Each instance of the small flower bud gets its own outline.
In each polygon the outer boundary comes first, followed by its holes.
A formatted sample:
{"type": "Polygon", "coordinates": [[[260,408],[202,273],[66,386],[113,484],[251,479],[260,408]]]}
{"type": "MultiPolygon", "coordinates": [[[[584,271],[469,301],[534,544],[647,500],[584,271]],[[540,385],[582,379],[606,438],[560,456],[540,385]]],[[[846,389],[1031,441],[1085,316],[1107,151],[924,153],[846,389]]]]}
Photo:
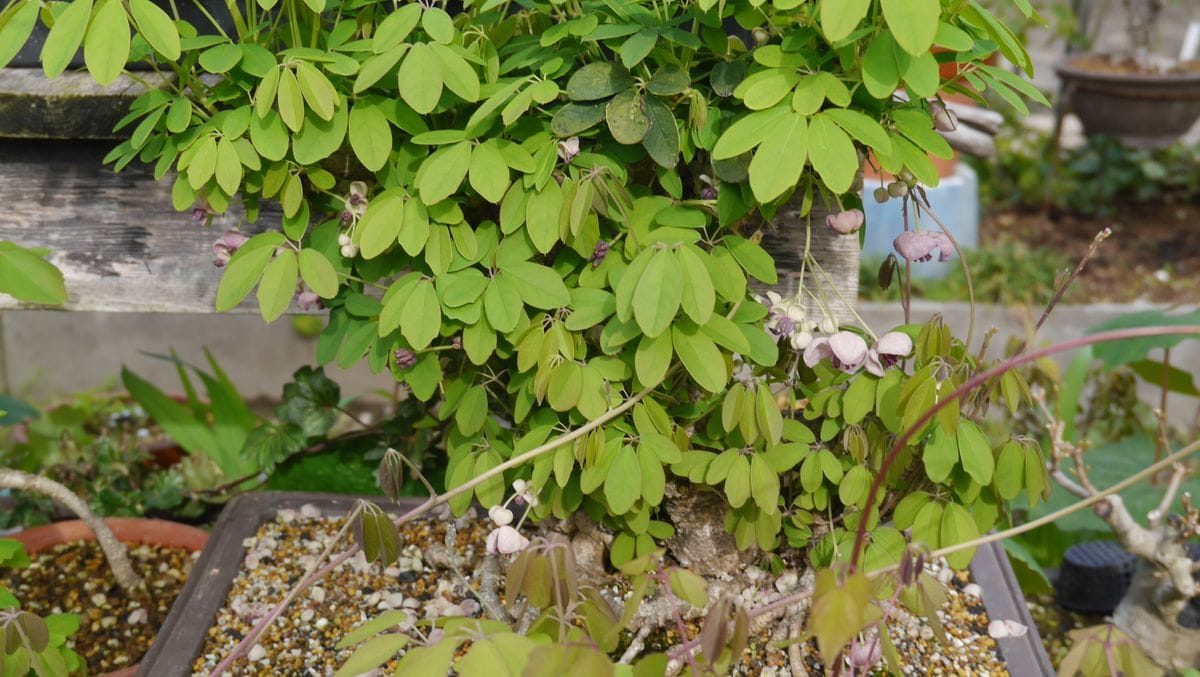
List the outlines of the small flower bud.
{"type": "Polygon", "coordinates": [[[351,243],[346,245],[342,246],[340,250],[342,256],[346,258],[353,258],[357,256],[359,249],[357,245],[351,243]]]}
{"type": "Polygon", "coordinates": [[[760,27],[753,29],[752,34],[754,40],[756,44],[761,45],[765,44],[769,40],[770,36],[767,30],[760,27]]]}
{"type": "Polygon", "coordinates": [[[838,322],[831,316],[827,315],[819,321],[818,329],[821,333],[829,335],[834,334],[838,332],[838,322]]]}
{"type": "Polygon", "coordinates": [[[394,351],[393,356],[396,366],[403,370],[409,369],[416,365],[418,361],[416,354],[409,350],[405,349],[398,349],[394,351]]]}
{"type": "Polygon", "coordinates": [[[318,294],[310,289],[304,288],[296,295],[296,301],[299,308],[304,311],[315,311],[324,308],[322,300],[318,294]]]}
{"type": "Polygon", "coordinates": [[[565,163],[569,163],[580,153],[580,141],[578,137],[570,137],[559,142],[557,151],[560,159],[565,163]]]}
{"type": "Polygon", "coordinates": [[[340,233],[337,239],[339,247],[345,247],[352,244],[352,240],[350,236],[346,233],[340,233]]]}

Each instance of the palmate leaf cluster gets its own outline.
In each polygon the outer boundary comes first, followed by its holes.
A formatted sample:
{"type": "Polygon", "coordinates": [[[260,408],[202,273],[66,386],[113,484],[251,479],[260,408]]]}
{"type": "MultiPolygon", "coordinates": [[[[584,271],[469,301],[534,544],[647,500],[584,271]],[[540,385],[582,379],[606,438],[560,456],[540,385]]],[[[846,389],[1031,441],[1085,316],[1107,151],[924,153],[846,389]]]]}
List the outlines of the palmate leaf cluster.
{"type": "MultiPolygon", "coordinates": [[[[148,59],[176,77],[173,86],[142,94],[121,126],[130,135],[108,158],[120,168],[137,159],[170,181],[176,208],[224,212],[239,195],[248,220],[268,225],[232,255],[217,293],[218,310],[233,308],[253,293],[268,322],[285,312],[301,284],[322,298],[330,319],[317,344],[317,362],[389,372],[449,425],[447,486],[457,486],[566,430],[586,425],[647,387],[651,395],[571,444],[456,498],[454,508],[501,502],[508,480],[528,477],[543,498],[534,515],[567,515],[580,508],[619,531],[614,560],[644,556],[670,530],[658,513],[669,478],[684,478],[722,491],[731,506],[727,525],[743,546],[820,543],[828,560],[863,502],[879,455],[910,414],[930,404],[946,370],[975,368],[960,346],[953,359],[950,340],[912,376],[848,377],[825,367],[795,372],[796,359],[763,331],[766,309],[750,296],[750,284],[776,284],[775,266],[752,225],[796,195],[806,211],[814,201],[851,203],[865,156],[889,172],[937,183],[931,156],[949,156],[949,146],[935,133],[927,99],[943,93],[994,94],[1017,105],[1037,92],[1015,75],[983,63],[997,51],[1028,72],[1030,60],[1013,34],[977,2],[830,0],[643,2],[611,0],[465,2],[456,8],[363,0],[252,1],[235,19],[236,33],[206,35],[136,4],[75,0],[60,9],[42,58],[50,76],[81,41],[94,76],[108,81],[117,60],[148,59]],[[349,182],[366,184],[366,210],[351,210],[349,182]],[[938,65],[957,62],[958,74],[943,80],[938,65]]],[[[919,436],[909,460],[928,454],[928,502],[941,508],[931,542],[948,543],[989,527],[995,516],[973,506],[994,492],[989,441],[956,415],[938,419],[939,437],[919,436]]],[[[0,37],[21,39],[34,0],[14,0],[1,18],[0,37]]],[[[886,487],[907,496],[914,485],[899,473],[886,487]]]]}

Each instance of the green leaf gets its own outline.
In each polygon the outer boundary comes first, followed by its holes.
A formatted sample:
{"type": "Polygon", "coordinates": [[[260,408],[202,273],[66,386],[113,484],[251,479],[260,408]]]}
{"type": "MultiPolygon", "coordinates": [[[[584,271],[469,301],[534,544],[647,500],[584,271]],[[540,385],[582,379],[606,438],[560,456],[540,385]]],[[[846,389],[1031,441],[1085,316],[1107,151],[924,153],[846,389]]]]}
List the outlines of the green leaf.
{"type": "Polygon", "coordinates": [[[426,7],[421,17],[421,26],[428,36],[438,43],[447,44],[453,41],[456,31],[451,16],[444,10],[438,7],[426,7]]]}
{"type": "Polygon", "coordinates": [[[658,337],[666,331],[679,310],[683,294],[684,281],[676,258],[669,249],[661,249],[654,254],[640,277],[632,303],[634,317],[645,334],[650,337],[658,337]]]}
{"type": "Polygon", "coordinates": [[[0,293],[8,294],[21,301],[53,305],[59,305],[66,301],[67,293],[61,271],[36,252],[4,240],[0,245],[0,293]]]}
{"type": "Polygon", "coordinates": [[[740,118],[729,127],[720,137],[713,148],[713,159],[718,160],[729,159],[740,155],[750,150],[778,132],[780,125],[793,116],[789,106],[782,105],[768,110],[751,113],[740,118]]]}
{"type": "Polygon", "coordinates": [[[991,484],[995,468],[995,463],[990,444],[986,437],[976,424],[970,421],[964,420],[959,422],[957,434],[957,445],[962,466],[967,473],[983,487],[991,484]]]}
{"type": "Polygon", "coordinates": [[[926,52],[911,59],[909,65],[901,75],[906,85],[906,89],[914,96],[922,99],[931,98],[936,94],[941,81],[938,62],[932,53],[926,52]]]}
{"type": "MultiPolygon", "coordinates": [[[[940,529],[940,547],[947,547],[979,538],[979,529],[968,511],[962,506],[955,503],[947,503],[943,511],[940,529]]],[[[945,556],[950,566],[956,569],[966,569],[974,555],[976,548],[969,548],[945,556]]]]}
{"type": "Polygon", "coordinates": [[[933,481],[940,484],[946,482],[959,459],[959,452],[956,440],[945,433],[942,429],[938,427],[930,441],[926,443],[922,457],[927,476],[933,481]]]}
{"type": "Polygon", "coordinates": [[[867,146],[884,154],[891,154],[891,142],[886,132],[876,120],[858,111],[847,109],[836,108],[826,110],[821,114],[832,120],[855,139],[867,146]]]}
{"type": "Polygon", "coordinates": [[[355,154],[366,169],[376,171],[384,167],[392,150],[393,139],[390,125],[381,109],[377,105],[359,100],[354,105],[350,113],[348,133],[351,146],[355,154]]]}
{"type": "Polygon", "coordinates": [[[868,93],[878,99],[885,99],[890,97],[899,85],[901,73],[896,56],[898,45],[890,32],[884,31],[874,39],[863,55],[862,68],[862,82],[868,93]]]}
{"type": "Polygon", "coordinates": [[[483,302],[488,322],[498,331],[505,333],[512,331],[517,325],[522,304],[521,297],[515,286],[509,283],[509,278],[502,273],[491,279],[483,293],[483,302]]]}
{"type": "MultiPolygon", "coordinates": [[[[1102,361],[1106,367],[1110,369],[1123,364],[1144,360],[1151,350],[1171,348],[1185,340],[1199,338],[1200,334],[1192,333],[1138,338],[1107,342],[1093,345],[1092,349],[1094,356],[1102,361]]],[[[1153,326],[1176,326],[1194,328],[1200,325],[1200,310],[1179,314],[1171,314],[1158,310],[1152,310],[1123,315],[1089,328],[1086,333],[1093,334],[1122,329],[1153,326]]],[[[1161,380],[1161,372],[1157,379],[1161,380]]]]}
{"type": "Polygon", "coordinates": [[[635,355],[635,370],[638,380],[645,386],[655,385],[662,381],[671,363],[672,351],[671,335],[665,332],[656,338],[643,336],[639,342],[635,355]]]}
{"type": "Polygon", "coordinates": [[[676,166],[680,150],[680,136],[675,118],[668,107],[656,97],[648,97],[648,108],[650,120],[650,126],[642,142],[647,152],[658,165],[665,168],[671,168],[676,166]]]}
{"type": "Polygon", "coordinates": [[[242,58],[244,54],[239,46],[229,43],[222,43],[214,46],[202,52],[199,57],[199,63],[203,68],[211,73],[225,73],[233,69],[242,58]]]}
{"type": "Polygon", "coordinates": [[[401,44],[409,35],[421,20],[422,6],[418,3],[404,5],[387,13],[386,17],[377,25],[376,30],[372,38],[372,49],[375,54],[383,53],[401,44]]]}
{"type": "Polygon", "coordinates": [[[305,284],[322,298],[330,299],[336,296],[339,288],[338,275],[332,264],[326,256],[314,249],[305,248],[299,252],[299,272],[305,284]]]}
{"type": "Polygon", "coordinates": [[[405,303],[401,312],[401,333],[415,350],[424,350],[440,332],[442,319],[441,307],[432,281],[423,278],[416,285],[405,303]]]}
{"type": "Polygon", "coordinates": [[[285,125],[294,132],[299,131],[304,121],[304,103],[299,84],[294,73],[289,69],[284,68],[279,72],[277,89],[276,93],[278,112],[285,125]]]}
{"type": "Polygon", "coordinates": [[[441,44],[434,43],[429,46],[440,62],[444,84],[446,88],[467,102],[476,102],[480,97],[480,80],[469,62],[451,48],[441,44]]]}
{"type": "Polygon", "coordinates": [[[492,139],[475,147],[471,155],[468,177],[471,186],[485,199],[494,204],[499,204],[503,198],[508,188],[510,180],[509,169],[495,139],[492,139]]]}
{"type": "MultiPolygon", "coordinates": [[[[412,642],[406,635],[395,633],[387,633],[372,637],[355,650],[342,666],[335,672],[335,677],[347,677],[370,672],[384,665],[394,658],[397,653],[408,646],[412,642]]],[[[404,616],[403,612],[395,611],[386,613],[399,613],[404,616]]],[[[392,621],[387,625],[396,625],[392,621]]]]}
{"type": "Polygon", "coordinates": [[[638,460],[640,468],[642,485],[641,490],[642,500],[649,506],[656,506],[662,503],[666,481],[666,475],[663,468],[663,463],[648,445],[638,445],[638,460]]]}
{"type": "Polygon", "coordinates": [[[837,194],[843,194],[849,191],[860,168],[860,162],[852,142],[845,132],[829,118],[821,113],[811,118],[808,129],[809,156],[817,172],[828,189],[837,194]]]}
{"type": "Polygon", "coordinates": [[[219,285],[216,298],[216,308],[218,312],[225,312],[239,305],[258,282],[271,259],[277,246],[283,243],[284,237],[277,231],[269,231],[254,236],[237,250],[227,265],[219,285]]]}
{"type": "Polygon", "coordinates": [[[1016,441],[1009,441],[1003,448],[997,460],[994,474],[996,490],[1002,499],[1009,501],[1015,498],[1025,485],[1025,458],[1024,447],[1016,441]]]}
{"type": "Polygon", "coordinates": [[[552,269],[545,266],[527,261],[501,265],[501,269],[519,293],[524,302],[531,307],[546,310],[556,310],[569,305],[571,298],[566,286],[560,276],[552,269]]]}
{"type": "Polygon", "coordinates": [[[884,16],[898,43],[905,51],[914,56],[927,52],[931,46],[938,27],[941,10],[940,0],[880,0],[884,16]]]}
{"type": "Polygon", "coordinates": [[[751,498],[752,488],[750,463],[745,455],[736,452],[733,457],[724,481],[724,491],[730,506],[736,508],[743,506],[751,498]]]}
{"type": "Polygon", "coordinates": [[[474,435],[481,430],[486,420],[488,411],[487,392],[482,386],[475,385],[468,389],[460,401],[455,411],[455,422],[460,431],[467,436],[474,435]]]}
{"type": "MultiPolygon", "coordinates": [[[[755,153],[749,167],[750,185],[756,199],[762,203],[768,203],[783,195],[797,184],[809,154],[808,146],[809,138],[806,116],[791,114],[778,126],[770,143],[763,143],[755,153]]],[[[814,164],[818,158],[814,155],[814,164]]]]}
{"type": "Polygon", "coordinates": [[[846,506],[857,505],[867,492],[871,481],[870,473],[864,465],[853,465],[846,473],[838,486],[838,499],[846,506]]]}
{"type": "Polygon", "coordinates": [[[644,139],[650,128],[650,117],[646,98],[635,88],[630,88],[614,96],[606,106],[606,120],[610,131],[614,139],[618,142],[626,145],[639,143],[644,139]]]}
{"type": "Polygon", "coordinates": [[[671,330],[674,349],[684,366],[695,381],[708,392],[717,393],[724,389],[728,377],[726,361],[711,339],[701,333],[698,328],[680,323],[673,326],[671,330]]]}
{"type": "Polygon", "coordinates": [[[939,158],[948,159],[953,156],[953,151],[947,142],[935,131],[933,120],[927,112],[915,109],[900,109],[893,112],[893,119],[899,131],[923,150],[939,158]]]}
{"type": "Polygon", "coordinates": [[[115,81],[125,67],[130,51],[130,32],[128,18],[120,0],[102,0],[97,6],[95,14],[84,40],[84,57],[88,70],[99,84],[106,85],[115,81]]]}
{"type": "Polygon", "coordinates": [[[169,61],[176,61],[180,56],[181,50],[179,32],[174,22],[166,12],[149,0],[129,0],[129,7],[139,32],[156,51],[169,61]]]}
{"type": "Polygon", "coordinates": [[[121,377],[124,388],[167,434],[185,450],[196,455],[206,455],[212,458],[226,476],[237,477],[244,473],[245,462],[241,457],[223,458],[218,453],[219,447],[211,430],[193,414],[191,409],[173,400],[156,387],[123,367],[121,377]]]}
{"type": "Polygon", "coordinates": [[[578,104],[574,103],[567,103],[556,112],[551,121],[551,128],[555,135],[561,138],[575,136],[589,129],[605,119],[606,111],[606,106],[604,102],[578,104]]]}
{"type": "Polygon", "coordinates": [[[876,403],[876,390],[878,379],[861,374],[852,378],[851,382],[843,397],[843,419],[848,424],[856,424],[862,421],[868,413],[874,411],[876,403]]]}
{"type": "Polygon", "coordinates": [[[621,91],[626,90],[634,84],[633,78],[629,71],[618,64],[608,61],[597,61],[581,68],[572,74],[566,88],[566,94],[572,101],[592,101],[607,98],[621,91]]]}
{"type": "Polygon", "coordinates": [[[716,302],[715,291],[706,266],[701,258],[700,250],[692,245],[685,245],[676,250],[675,257],[683,279],[683,289],[681,303],[684,312],[699,325],[704,326],[713,315],[713,309],[716,302]]]}
{"type": "Polygon", "coordinates": [[[427,114],[433,111],[440,100],[444,83],[441,61],[428,44],[416,43],[411,46],[398,71],[398,85],[401,98],[418,114],[427,114]]]}
{"type": "Polygon", "coordinates": [[[779,476],[774,470],[763,454],[754,453],[750,465],[750,473],[751,493],[755,502],[761,510],[773,513],[779,510],[778,502],[780,485],[779,476]]]}
{"type": "Polygon", "coordinates": [[[432,154],[422,163],[417,182],[417,186],[421,200],[425,205],[433,205],[446,199],[458,189],[468,172],[471,160],[471,142],[462,141],[455,144],[440,148],[432,154]]]}
{"type": "Polygon", "coordinates": [[[236,194],[240,186],[243,174],[242,165],[240,158],[232,142],[226,137],[221,137],[216,144],[215,162],[214,173],[219,187],[226,193],[230,195],[236,194]]]}
{"type": "Polygon", "coordinates": [[[604,482],[604,495],[611,514],[618,515],[626,513],[630,510],[641,495],[642,483],[641,468],[637,455],[631,446],[624,446],[617,452],[604,482]]]}
{"type": "Polygon", "coordinates": [[[738,264],[749,274],[764,283],[770,285],[777,284],[778,280],[773,258],[761,246],[740,236],[731,235],[725,237],[723,242],[738,264]]]}
{"type": "Polygon", "coordinates": [[[403,217],[405,213],[405,198],[399,190],[389,189],[371,200],[366,211],[359,221],[356,232],[362,256],[366,259],[375,258],[395,245],[403,224],[403,217]]]}
{"type": "Polygon", "coordinates": [[[1176,367],[1152,360],[1140,360],[1128,364],[1129,368],[1148,383],[1161,387],[1165,386],[1168,391],[1195,397],[1200,397],[1200,392],[1195,385],[1192,374],[1176,367]]]}
{"type": "Polygon", "coordinates": [[[298,61],[296,65],[296,74],[302,95],[308,107],[322,119],[327,120],[331,119],[338,102],[337,92],[326,76],[310,63],[306,61],[298,61]]]}
{"type": "Polygon", "coordinates": [[[308,116],[302,129],[293,137],[293,155],[296,162],[302,165],[313,165],[332,155],[342,147],[346,136],[349,116],[345,105],[336,108],[331,119],[325,120],[308,116]]]}
{"type": "Polygon", "coordinates": [[[0,21],[0,68],[6,66],[16,55],[28,40],[37,21],[40,3],[36,0],[23,0],[21,6],[9,14],[6,21],[0,21]]]}
{"type": "Polygon", "coordinates": [[[657,69],[647,83],[647,90],[652,94],[660,96],[672,96],[684,92],[690,84],[690,74],[680,66],[673,64],[667,64],[657,69]]]}
{"type": "Polygon", "coordinates": [[[39,56],[45,75],[50,79],[56,78],[66,69],[82,42],[92,10],[92,0],[73,0],[57,17],[47,36],[39,56]]]}
{"type": "Polygon", "coordinates": [[[564,199],[562,187],[555,181],[550,181],[539,191],[529,194],[526,206],[526,228],[530,239],[538,252],[547,253],[560,241],[562,212],[564,199]]]}
{"type": "Polygon", "coordinates": [[[872,0],[821,0],[819,11],[821,29],[827,40],[832,43],[839,42],[849,36],[866,15],[872,0]]]}
{"type": "Polygon", "coordinates": [[[272,322],[286,311],[295,293],[298,275],[298,263],[296,253],[286,249],[273,259],[265,268],[257,292],[261,315],[266,322],[272,322]]]}

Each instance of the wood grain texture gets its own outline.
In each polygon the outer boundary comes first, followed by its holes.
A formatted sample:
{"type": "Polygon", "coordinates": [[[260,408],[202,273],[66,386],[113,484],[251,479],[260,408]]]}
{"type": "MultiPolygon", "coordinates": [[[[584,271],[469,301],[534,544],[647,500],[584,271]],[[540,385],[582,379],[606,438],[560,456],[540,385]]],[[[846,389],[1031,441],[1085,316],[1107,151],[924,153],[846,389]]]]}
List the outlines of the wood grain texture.
{"type": "Polygon", "coordinates": [[[802,284],[809,292],[803,293],[803,302],[812,319],[819,321],[823,315],[811,294],[815,294],[826,302],[838,323],[854,322],[853,310],[858,296],[860,249],[858,235],[839,235],[830,230],[824,223],[830,211],[820,204],[814,204],[809,217],[800,217],[800,197],[795,197],[777,212],[772,222],[764,227],[762,245],[775,259],[779,282],[773,287],[759,285],[759,292],[770,288],[786,297],[795,294],[802,284]],[[810,265],[801,273],[810,216],[812,240],[809,248],[813,257],[820,265],[824,275],[818,274],[810,265]]]}
{"type": "MultiPolygon", "coordinates": [[[[257,225],[246,225],[240,211],[234,208],[207,227],[194,222],[189,213],[178,213],[172,208],[169,181],[156,181],[148,168],[134,164],[118,174],[100,161],[111,146],[105,143],[0,141],[0,240],[10,240],[24,246],[50,248],[49,260],[63,271],[69,297],[64,310],[148,312],[214,312],[214,298],[222,271],[212,265],[211,245],[228,227],[239,226],[247,233],[260,232],[269,223],[278,223],[278,215],[263,214],[257,225]]],[[[0,308],[28,307],[9,297],[0,295],[0,308]]],[[[252,298],[239,311],[254,310],[252,298]]]]}
{"type": "MultiPolygon", "coordinates": [[[[131,102],[146,89],[127,75],[122,75],[110,86],[99,86],[86,72],[76,71],[67,72],[52,80],[47,79],[39,68],[0,68],[0,137],[55,139],[114,139],[121,135],[113,132],[113,126],[128,112],[131,102]]],[[[162,84],[166,81],[151,71],[137,76],[153,84],[162,84]]]]}

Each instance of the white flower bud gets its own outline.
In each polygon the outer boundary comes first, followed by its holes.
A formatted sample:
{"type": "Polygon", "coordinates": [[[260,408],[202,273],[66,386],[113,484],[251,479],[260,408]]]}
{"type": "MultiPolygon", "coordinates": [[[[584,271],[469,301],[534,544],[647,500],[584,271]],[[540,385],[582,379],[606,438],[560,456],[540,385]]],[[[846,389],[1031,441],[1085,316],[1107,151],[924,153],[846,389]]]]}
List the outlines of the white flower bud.
{"type": "Polygon", "coordinates": [[[512,512],[500,505],[490,508],[488,514],[494,523],[501,527],[511,524],[514,516],[512,512]]]}
{"type": "Polygon", "coordinates": [[[340,247],[345,247],[352,244],[352,240],[349,234],[345,233],[340,233],[337,240],[340,247]]]}

